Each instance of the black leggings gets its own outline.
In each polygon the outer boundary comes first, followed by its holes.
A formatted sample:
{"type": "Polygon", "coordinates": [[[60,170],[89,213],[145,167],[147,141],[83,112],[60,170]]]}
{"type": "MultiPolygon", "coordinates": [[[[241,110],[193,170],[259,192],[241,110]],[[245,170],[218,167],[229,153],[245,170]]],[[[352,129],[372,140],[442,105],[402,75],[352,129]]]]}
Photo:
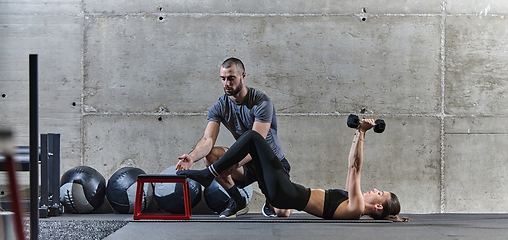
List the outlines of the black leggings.
{"type": "Polygon", "coordinates": [[[219,173],[234,165],[243,159],[247,154],[251,154],[252,160],[248,163],[252,168],[257,178],[259,187],[270,203],[275,207],[282,209],[292,209],[303,210],[306,206],[310,197],[310,189],[291,182],[278,158],[264,138],[260,134],[253,130],[249,130],[243,134],[219,160],[212,165],[219,173]]]}

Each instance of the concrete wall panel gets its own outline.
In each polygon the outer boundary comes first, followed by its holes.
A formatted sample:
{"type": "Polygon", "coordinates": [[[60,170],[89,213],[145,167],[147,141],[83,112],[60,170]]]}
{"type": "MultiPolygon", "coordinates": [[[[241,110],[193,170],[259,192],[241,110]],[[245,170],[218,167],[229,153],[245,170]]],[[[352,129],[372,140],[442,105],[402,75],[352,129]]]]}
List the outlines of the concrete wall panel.
{"type": "Polygon", "coordinates": [[[39,133],[61,133],[61,160],[63,168],[79,165],[81,158],[81,109],[82,77],[81,63],[82,59],[82,18],[74,16],[56,15],[45,16],[35,15],[0,15],[0,78],[0,124],[11,127],[15,133],[16,145],[29,145],[29,96],[28,92],[29,84],[29,54],[38,54],[39,100],[39,133]]]}
{"type": "Polygon", "coordinates": [[[508,49],[508,37],[507,20],[501,17],[487,17],[481,18],[472,16],[464,17],[448,18],[446,34],[447,69],[445,86],[446,104],[446,110],[447,114],[468,115],[491,115],[508,113],[508,81],[504,70],[508,63],[506,56],[508,49]]]}
{"type": "Polygon", "coordinates": [[[469,212],[473,213],[482,212],[505,212],[504,203],[508,197],[501,189],[508,183],[506,178],[508,171],[504,158],[508,153],[504,144],[507,140],[508,129],[505,127],[506,117],[462,117],[447,119],[445,122],[446,133],[445,138],[445,170],[446,174],[444,188],[445,186],[445,205],[448,212],[469,212]]]}
{"type": "Polygon", "coordinates": [[[505,143],[508,139],[506,134],[446,134],[446,168],[445,191],[445,204],[447,212],[478,213],[484,212],[499,213],[506,212],[505,203],[508,198],[508,194],[503,190],[508,183],[508,169],[505,158],[500,156],[506,156],[507,154],[505,143]],[[485,151],[485,149],[497,149],[490,151],[485,151]]]}
{"type": "Polygon", "coordinates": [[[440,22],[430,18],[373,18],[363,22],[355,17],[263,17],[259,18],[229,17],[169,17],[161,21],[153,17],[122,17],[114,21],[109,17],[90,18],[86,32],[89,39],[86,44],[85,67],[85,103],[92,111],[103,112],[155,112],[159,111],[180,112],[205,112],[222,91],[218,77],[218,65],[228,56],[236,56],[246,60],[247,84],[266,92],[277,104],[278,112],[352,112],[364,108],[379,112],[404,113],[433,113],[439,111],[440,95],[439,67],[435,60],[439,55],[440,22]],[[232,26],[222,31],[217,31],[216,25],[232,26]],[[202,101],[196,101],[195,95],[200,95],[202,101]]]}
{"type": "Polygon", "coordinates": [[[92,18],[87,21],[86,35],[89,39],[86,44],[85,63],[85,92],[84,101],[86,106],[85,111],[112,112],[158,112],[162,111],[177,112],[197,112],[202,113],[207,111],[211,102],[215,101],[222,92],[218,75],[218,67],[226,56],[215,56],[206,52],[211,48],[200,36],[205,33],[198,31],[188,31],[187,26],[196,19],[188,18],[167,19],[161,22],[155,17],[142,17],[114,19],[106,17],[92,18]],[[199,101],[195,96],[200,96],[199,101]]]}

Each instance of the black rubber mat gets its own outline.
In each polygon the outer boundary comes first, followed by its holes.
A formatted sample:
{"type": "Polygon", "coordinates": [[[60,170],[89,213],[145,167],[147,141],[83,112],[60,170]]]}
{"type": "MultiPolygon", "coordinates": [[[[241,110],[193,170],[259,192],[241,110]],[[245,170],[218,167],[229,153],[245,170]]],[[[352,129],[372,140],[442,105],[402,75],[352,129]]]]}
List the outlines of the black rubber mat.
{"type": "Polygon", "coordinates": [[[303,213],[297,213],[287,218],[264,217],[262,214],[250,213],[245,215],[239,216],[235,218],[219,218],[218,215],[192,215],[190,220],[152,220],[148,219],[138,220],[131,220],[131,222],[230,222],[273,223],[393,223],[389,220],[374,220],[370,218],[364,218],[357,220],[327,220],[303,213]]]}

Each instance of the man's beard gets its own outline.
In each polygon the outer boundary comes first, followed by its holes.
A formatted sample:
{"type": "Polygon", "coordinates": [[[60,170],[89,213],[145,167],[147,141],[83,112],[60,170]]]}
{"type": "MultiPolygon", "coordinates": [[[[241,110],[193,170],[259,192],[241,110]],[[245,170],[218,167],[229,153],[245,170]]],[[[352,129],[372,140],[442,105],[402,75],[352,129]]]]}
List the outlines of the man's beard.
{"type": "Polygon", "coordinates": [[[241,80],[240,83],[233,91],[228,93],[226,90],[226,88],[224,88],[224,90],[226,94],[226,95],[230,96],[234,96],[238,94],[242,89],[243,88],[243,84],[241,80]]]}

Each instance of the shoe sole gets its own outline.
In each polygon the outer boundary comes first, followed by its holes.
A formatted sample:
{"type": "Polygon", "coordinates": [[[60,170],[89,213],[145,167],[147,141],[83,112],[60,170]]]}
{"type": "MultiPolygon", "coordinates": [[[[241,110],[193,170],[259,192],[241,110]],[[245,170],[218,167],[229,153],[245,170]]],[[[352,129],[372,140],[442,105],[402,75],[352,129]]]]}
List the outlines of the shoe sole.
{"type": "Polygon", "coordinates": [[[264,208],[266,207],[266,203],[265,203],[262,208],[262,214],[266,217],[277,217],[277,215],[275,214],[269,215],[265,213],[264,208]]]}
{"type": "Polygon", "coordinates": [[[248,213],[249,210],[248,207],[246,207],[242,209],[236,212],[236,213],[229,216],[222,215],[218,217],[222,218],[234,218],[238,216],[243,215],[247,213],[248,213]]]}

